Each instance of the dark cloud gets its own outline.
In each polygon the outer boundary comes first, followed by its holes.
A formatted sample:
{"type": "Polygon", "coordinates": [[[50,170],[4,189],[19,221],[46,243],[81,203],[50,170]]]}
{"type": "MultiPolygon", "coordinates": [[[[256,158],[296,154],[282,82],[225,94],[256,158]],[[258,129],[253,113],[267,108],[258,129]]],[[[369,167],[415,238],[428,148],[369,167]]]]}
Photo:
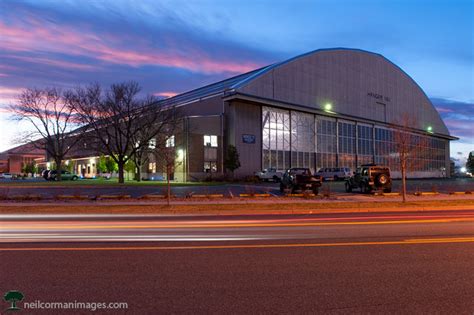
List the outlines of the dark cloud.
{"type": "Polygon", "coordinates": [[[474,103],[449,100],[440,98],[430,98],[433,104],[440,114],[449,130],[451,134],[461,138],[461,141],[469,143],[474,143],[474,103]]]}

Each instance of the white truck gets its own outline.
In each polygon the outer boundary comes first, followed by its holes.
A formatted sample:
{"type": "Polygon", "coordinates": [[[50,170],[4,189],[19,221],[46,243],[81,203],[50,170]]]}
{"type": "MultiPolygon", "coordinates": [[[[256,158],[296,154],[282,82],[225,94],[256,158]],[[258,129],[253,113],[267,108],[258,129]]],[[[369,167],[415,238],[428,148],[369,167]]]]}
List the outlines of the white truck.
{"type": "Polygon", "coordinates": [[[274,168],[269,168],[261,171],[257,172],[254,173],[255,177],[262,181],[269,181],[271,180],[275,182],[279,182],[280,181],[282,177],[284,172],[282,171],[280,171],[274,168]]]}

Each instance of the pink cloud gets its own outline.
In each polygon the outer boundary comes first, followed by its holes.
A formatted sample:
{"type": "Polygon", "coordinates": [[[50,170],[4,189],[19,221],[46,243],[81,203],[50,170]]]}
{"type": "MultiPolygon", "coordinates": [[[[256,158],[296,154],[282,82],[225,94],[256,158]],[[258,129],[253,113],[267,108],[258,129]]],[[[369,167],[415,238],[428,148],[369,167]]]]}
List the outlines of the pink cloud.
{"type": "Polygon", "coordinates": [[[18,96],[23,90],[22,88],[14,88],[0,87],[0,105],[7,105],[16,101],[18,96]]]}
{"type": "Polygon", "coordinates": [[[441,113],[448,113],[453,112],[453,110],[448,108],[438,107],[436,107],[437,111],[441,113]]]}
{"type": "Polygon", "coordinates": [[[54,66],[63,68],[83,70],[90,71],[97,70],[97,67],[90,65],[83,64],[71,62],[60,60],[56,60],[45,58],[40,57],[36,57],[18,56],[10,55],[6,57],[20,60],[25,61],[32,63],[36,63],[54,66]]]}
{"type": "Polygon", "coordinates": [[[179,93],[173,92],[169,92],[169,91],[167,92],[157,92],[152,94],[155,96],[156,96],[168,98],[172,97],[178,94],[179,93]]]}
{"type": "Polygon", "coordinates": [[[460,137],[470,141],[474,141],[474,132],[472,127],[473,125],[473,121],[471,120],[466,120],[448,119],[444,119],[444,121],[449,130],[452,135],[460,137]]]}
{"type": "MultiPolygon", "coordinates": [[[[65,26],[58,27],[54,24],[30,18],[23,24],[8,25],[0,21],[0,38],[4,50],[18,52],[33,52],[37,51],[58,53],[91,58],[108,63],[129,65],[135,67],[147,65],[170,67],[175,67],[208,74],[217,73],[241,73],[260,67],[259,63],[251,62],[244,62],[214,59],[205,52],[197,48],[187,47],[185,52],[177,53],[173,46],[169,49],[155,49],[142,40],[134,41],[126,36],[119,37],[108,34],[99,36],[88,31],[87,26],[78,26],[81,31],[65,26]]],[[[67,63],[62,66],[81,67],[76,64],[67,63]]],[[[59,65],[57,60],[55,64],[48,60],[51,65],[59,65]]],[[[38,62],[45,63],[45,59],[39,59],[38,62]]]]}

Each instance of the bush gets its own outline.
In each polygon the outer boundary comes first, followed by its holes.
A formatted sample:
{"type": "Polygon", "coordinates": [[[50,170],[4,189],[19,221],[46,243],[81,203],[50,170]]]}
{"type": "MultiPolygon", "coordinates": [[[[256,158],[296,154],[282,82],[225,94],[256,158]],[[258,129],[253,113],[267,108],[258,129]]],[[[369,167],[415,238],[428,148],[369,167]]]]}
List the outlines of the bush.
{"type": "Polygon", "coordinates": [[[243,181],[245,182],[252,183],[258,183],[260,182],[258,177],[253,175],[249,175],[249,176],[244,177],[243,181]]]}

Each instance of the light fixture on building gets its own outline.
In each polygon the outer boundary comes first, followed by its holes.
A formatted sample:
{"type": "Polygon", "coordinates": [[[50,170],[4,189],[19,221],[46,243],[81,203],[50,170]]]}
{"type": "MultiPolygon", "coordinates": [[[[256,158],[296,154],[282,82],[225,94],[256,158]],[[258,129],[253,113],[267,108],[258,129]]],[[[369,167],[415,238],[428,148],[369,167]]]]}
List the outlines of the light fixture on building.
{"type": "Polygon", "coordinates": [[[432,126],[428,126],[427,128],[427,132],[432,133],[433,133],[433,129],[432,126]]]}
{"type": "Polygon", "coordinates": [[[324,110],[328,112],[331,112],[332,110],[332,104],[330,103],[326,103],[324,106],[324,110]]]}
{"type": "Polygon", "coordinates": [[[183,149],[179,149],[177,152],[177,160],[179,161],[183,161],[184,157],[184,153],[183,149]]]}

